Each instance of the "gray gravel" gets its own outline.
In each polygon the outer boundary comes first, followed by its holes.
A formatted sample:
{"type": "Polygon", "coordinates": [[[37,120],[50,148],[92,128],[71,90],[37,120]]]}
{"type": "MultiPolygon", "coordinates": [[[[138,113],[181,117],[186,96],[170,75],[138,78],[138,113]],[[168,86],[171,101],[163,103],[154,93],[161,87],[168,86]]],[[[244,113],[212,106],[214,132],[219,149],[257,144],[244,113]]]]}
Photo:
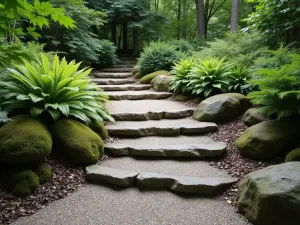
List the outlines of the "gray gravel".
{"type": "Polygon", "coordinates": [[[90,185],[86,185],[77,192],[66,198],[53,203],[47,207],[32,216],[20,219],[13,224],[18,225],[250,225],[244,218],[235,212],[234,208],[228,205],[221,199],[191,198],[179,196],[172,193],[156,191],[150,191],[142,192],[136,189],[114,190],[108,187],[90,185]]]}

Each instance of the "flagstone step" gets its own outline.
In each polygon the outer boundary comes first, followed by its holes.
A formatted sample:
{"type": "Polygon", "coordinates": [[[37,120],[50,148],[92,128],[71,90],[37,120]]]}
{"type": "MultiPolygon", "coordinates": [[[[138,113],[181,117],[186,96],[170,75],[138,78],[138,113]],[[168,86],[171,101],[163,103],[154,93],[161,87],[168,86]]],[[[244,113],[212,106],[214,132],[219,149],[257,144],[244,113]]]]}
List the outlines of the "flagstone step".
{"type": "Polygon", "coordinates": [[[130,67],[125,64],[117,64],[115,65],[114,65],[110,68],[127,68],[130,67]]]}
{"type": "Polygon", "coordinates": [[[172,93],[166,92],[160,92],[150,91],[144,90],[146,91],[123,91],[117,92],[119,91],[111,92],[106,92],[106,93],[109,97],[110,100],[131,100],[150,99],[164,99],[168,98],[172,96],[172,93]]]}
{"type": "Polygon", "coordinates": [[[115,124],[106,126],[111,136],[177,136],[181,134],[201,134],[208,133],[218,130],[217,124],[208,122],[200,122],[187,118],[182,119],[165,119],[159,120],[137,121],[117,121],[115,124]]]}
{"type": "Polygon", "coordinates": [[[187,194],[193,194],[206,196],[217,195],[221,194],[225,190],[233,183],[237,182],[237,179],[229,177],[201,177],[179,176],[175,176],[157,173],[141,172],[133,172],[125,170],[111,168],[97,165],[86,167],[86,173],[87,171],[86,179],[90,182],[98,184],[106,183],[116,185],[123,187],[128,187],[137,186],[138,188],[152,190],[169,190],[176,193],[187,194]]]}
{"type": "Polygon", "coordinates": [[[182,118],[191,116],[195,110],[193,108],[187,107],[179,103],[174,101],[161,99],[162,100],[131,100],[115,101],[111,101],[107,105],[107,109],[116,120],[121,121],[128,120],[126,121],[137,120],[141,121],[148,120],[169,119],[178,118],[182,118]]]}
{"type": "Polygon", "coordinates": [[[99,85],[99,89],[100,88],[105,91],[134,91],[147,90],[151,88],[151,85],[145,84],[146,85],[138,84],[132,84],[128,85],[99,85]]]}
{"type": "Polygon", "coordinates": [[[137,82],[133,79],[122,79],[106,78],[92,78],[91,80],[95,83],[102,85],[118,85],[129,84],[133,84],[137,82]]]}
{"type": "Polygon", "coordinates": [[[132,73],[131,74],[132,70],[132,67],[123,67],[119,68],[106,68],[101,70],[104,72],[130,72],[131,75],[132,73]]]}
{"type": "Polygon", "coordinates": [[[132,73],[124,72],[119,72],[115,73],[111,72],[96,72],[92,74],[94,77],[99,78],[127,78],[132,77],[132,73]]]}

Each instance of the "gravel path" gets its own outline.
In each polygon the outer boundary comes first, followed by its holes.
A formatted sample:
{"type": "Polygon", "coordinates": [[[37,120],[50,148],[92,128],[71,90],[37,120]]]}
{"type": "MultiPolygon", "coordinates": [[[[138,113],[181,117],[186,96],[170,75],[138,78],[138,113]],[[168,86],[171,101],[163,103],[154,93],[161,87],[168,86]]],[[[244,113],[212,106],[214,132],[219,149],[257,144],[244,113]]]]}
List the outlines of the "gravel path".
{"type": "Polygon", "coordinates": [[[244,218],[235,212],[234,208],[228,205],[222,199],[190,198],[178,196],[172,193],[166,192],[156,192],[150,191],[142,192],[136,189],[115,190],[109,187],[86,185],[70,196],[62,200],[55,202],[32,216],[18,220],[14,225],[110,225],[204,225],[249,225],[244,218]]]}

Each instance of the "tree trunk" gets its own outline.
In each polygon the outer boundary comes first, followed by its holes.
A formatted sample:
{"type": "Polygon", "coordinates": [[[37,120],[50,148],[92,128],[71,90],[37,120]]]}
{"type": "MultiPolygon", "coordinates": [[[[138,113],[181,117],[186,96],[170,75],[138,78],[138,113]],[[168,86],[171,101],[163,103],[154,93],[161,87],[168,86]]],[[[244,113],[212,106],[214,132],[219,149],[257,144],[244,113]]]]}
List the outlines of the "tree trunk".
{"type": "Polygon", "coordinates": [[[204,17],[205,19],[204,10],[204,4],[203,0],[195,0],[196,6],[197,21],[197,25],[198,35],[199,40],[205,40],[205,24],[204,17]]]}
{"type": "Polygon", "coordinates": [[[236,33],[238,31],[238,27],[239,11],[239,0],[232,0],[232,4],[231,17],[231,27],[230,25],[231,31],[232,33],[236,33]]]}
{"type": "Polygon", "coordinates": [[[180,39],[181,35],[181,9],[182,3],[181,5],[181,0],[178,0],[177,9],[177,39],[180,39]]]}

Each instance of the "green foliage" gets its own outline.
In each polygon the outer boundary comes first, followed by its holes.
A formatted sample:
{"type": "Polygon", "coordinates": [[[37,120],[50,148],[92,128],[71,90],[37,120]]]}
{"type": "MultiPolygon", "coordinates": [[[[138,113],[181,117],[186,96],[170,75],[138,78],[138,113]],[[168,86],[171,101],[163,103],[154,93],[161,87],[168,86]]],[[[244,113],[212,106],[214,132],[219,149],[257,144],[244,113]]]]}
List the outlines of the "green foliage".
{"type": "Polygon", "coordinates": [[[171,74],[167,71],[161,70],[162,71],[157,71],[150,74],[148,74],[144,76],[140,79],[140,83],[145,84],[150,84],[153,79],[158,76],[161,75],[169,76],[171,74]]]}
{"type": "Polygon", "coordinates": [[[38,165],[36,169],[35,167],[35,172],[37,175],[39,179],[39,183],[42,184],[46,183],[47,182],[51,179],[52,175],[52,171],[51,168],[48,167],[43,165],[38,165]]]}
{"type": "Polygon", "coordinates": [[[297,0],[248,0],[248,2],[252,2],[256,3],[255,8],[256,9],[247,19],[249,26],[246,30],[250,29],[254,30],[258,30],[272,39],[276,43],[283,41],[292,44],[299,44],[299,40],[300,6],[300,2],[297,0]]]}
{"type": "Polygon", "coordinates": [[[25,197],[29,195],[33,192],[37,190],[40,184],[39,185],[39,181],[38,177],[33,171],[29,170],[24,170],[14,174],[10,179],[8,185],[9,192],[10,190],[14,196],[21,197],[25,197]]]}
{"type": "Polygon", "coordinates": [[[208,47],[204,48],[200,53],[196,54],[198,57],[203,58],[212,57],[216,57],[220,59],[225,57],[233,63],[236,64],[241,64],[250,65],[255,58],[259,52],[259,50],[263,47],[264,43],[263,37],[257,33],[245,33],[229,34],[229,32],[224,40],[217,39],[216,41],[208,43],[208,47]]]}
{"type": "Polygon", "coordinates": [[[113,121],[113,118],[104,111],[102,102],[106,100],[107,96],[97,91],[96,85],[92,84],[88,75],[91,70],[85,68],[78,71],[80,63],[76,64],[74,60],[68,64],[65,58],[60,61],[57,55],[54,58],[53,63],[51,63],[45,54],[41,54],[41,58],[37,62],[27,61],[25,59],[23,65],[16,65],[16,69],[9,69],[10,75],[14,80],[11,82],[5,82],[1,85],[5,93],[4,100],[1,104],[6,111],[11,112],[18,110],[27,111],[34,117],[46,115],[54,120],[64,117],[72,117],[80,120],[88,124],[93,119],[101,121],[104,119],[109,119],[113,121]]]}
{"type": "Polygon", "coordinates": [[[249,70],[246,66],[242,65],[238,65],[232,68],[232,72],[229,77],[230,79],[230,83],[228,91],[241,93],[246,95],[251,91],[253,90],[253,87],[249,82],[251,78],[249,70]]]}
{"type": "Polygon", "coordinates": [[[251,93],[248,95],[251,100],[255,104],[260,106],[260,111],[265,114],[269,116],[275,115],[279,119],[283,117],[294,116],[298,116],[300,107],[300,54],[290,54],[291,59],[292,57],[291,63],[281,66],[280,69],[268,68],[262,68],[257,70],[256,73],[260,75],[258,79],[251,81],[251,83],[258,86],[259,90],[251,93]]]}
{"type": "Polygon", "coordinates": [[[173,63],[179,61],[184,55],[183,53],[176,51],[176,49],[172,46],[166,43],[162,42],[152,42],[148,45],[150,46],[145,47],[138,61],[139,68],[139,72],[141,76],[145,76],[147,74],[155,72],[155,71],[164,70],[170,71],[172,66],[173,66],[173,63]]]}
{"type": "Polygon", "coordinates": [[[98,59],[97,66],[102,67],[100,68],[108,67],[112,65],[116,64],[117,57],[116,54],[116,46],[111,41],[105,40],[100,40],[101,50],[98,51],[98,59]]]}
{"type": "Polygon", "coordinates": [[[203,94],[206,98],[207,97],[213,94],[219,93],[223,93],[228,91],[230,81],[229,76],[231,74],[232,64],[225,62],[225,57],[220,60],[217,58],[207,58],[209,59],[202,60],[197,66],[192,68],[190,73],[188,77],[190,81],[188,85],[188,89],[190,90],[193,95],[199,95],[203,94]]]}
{"type": "Polygon", "coordinates": [[[170,89],[170,91],[177,93],[188,93],[187,86],[189,84],[190,80],[189,80],[188,76],[191,71],[192,67],[196,66],[194,60],[190,58],[190,59],[179,60],[181,61],[179,62],[174,64],[173,68],[171,72],[170,89]]]}
{"type": "Polygon", "coordinates": [[[174,46],[177,51],[180,51],[189,55],[191,55],[193,50],[193,46],[189,43],[189,41],[182,39],[178,40],[174,40],[167,42],[171,45],[174,46]]]}

